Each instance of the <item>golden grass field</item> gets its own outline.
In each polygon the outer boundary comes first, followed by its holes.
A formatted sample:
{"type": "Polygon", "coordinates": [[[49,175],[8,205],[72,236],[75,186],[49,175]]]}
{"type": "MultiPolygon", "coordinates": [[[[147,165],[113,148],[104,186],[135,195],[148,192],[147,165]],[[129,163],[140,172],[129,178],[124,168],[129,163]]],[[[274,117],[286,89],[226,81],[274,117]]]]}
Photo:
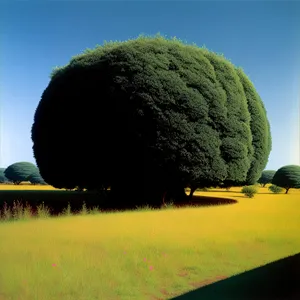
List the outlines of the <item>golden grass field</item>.
{"type": "Polygon", "coordinates": [[[23,184],[21,183],[20,185],[6,184],[0,184],[0,190],[55,190],[57,189],[49,185],[34,185],[27,183],[29,184],[23,183],[23,184]]]}
{"type": "MultiPolygon", "coordinates": [[[[0,300],[61,300],[132,299],[170,299],[200,286],[207,280],[216,281],[290,255],[300,253],[300,190],[290,190],[288,194],[272,194],[265,188],[260,188],[258,193],[252,200],[241,195],[239,188],[233,188],[229,191],[219,190],[198,193],[211,197],[226,197],[237,200],[237,204],[232,205],[194,208],[170,209],[158,211],[137,211],[91,215],[73,216],[0,223],[0,300]]],[[[32,186],[14,186],[15,189],[32,189],[32,186]]],[[[46,189],[50,187],[34,187],[46,189]]],[[[4,185],[0,188],[10,188],[4,185]]]]}

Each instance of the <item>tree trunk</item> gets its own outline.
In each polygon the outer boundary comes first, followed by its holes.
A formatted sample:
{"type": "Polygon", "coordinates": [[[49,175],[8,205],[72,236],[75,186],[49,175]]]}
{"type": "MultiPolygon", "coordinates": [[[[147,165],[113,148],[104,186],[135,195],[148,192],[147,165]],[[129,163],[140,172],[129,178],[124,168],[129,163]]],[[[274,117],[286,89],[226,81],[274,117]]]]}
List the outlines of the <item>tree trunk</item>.
{"type": "Polygon", "coordinates": [[[180,186],[181,185],[176,185],[176,183],[175,183],[173,188],[168,191],[168,201],[170,201],[170,200],[174,202],[174,204],[178,203],[182,203],[186,201],[187,199],[187,195],[186,195],[184,187],[180,186]]]}
{"type": "Polygon", "coordinates": [[[288,192],[290,188],[286,188],[286,190],[285,194],[288,194],[288,192]]]}
{"type": "Polygon", "coordinates": [[[191,186],[190,191],[188,198],[190,200],[192,200],[194,192],[195,192],[197,188],[193,187],[192,188],[191,186]]]}

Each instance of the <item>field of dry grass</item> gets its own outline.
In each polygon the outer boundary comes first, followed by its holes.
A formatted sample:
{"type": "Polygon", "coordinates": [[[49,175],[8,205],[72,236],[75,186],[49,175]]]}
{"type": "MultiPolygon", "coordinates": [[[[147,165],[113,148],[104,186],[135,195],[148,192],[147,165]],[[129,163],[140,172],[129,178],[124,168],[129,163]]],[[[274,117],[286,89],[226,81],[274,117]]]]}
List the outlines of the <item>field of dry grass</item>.
{"type": "Polygon", "coordinates": [[[33,185],[29,183],[21,183],[20,185],[8,184],[0,184],[0,190],[58,190],[53,187],[49,185],[33,185]]]}
{"type": "Polygon", "coordinates": [[[38,300],[75,299],[79,300],[108,299],[168,299],[196,288],[208,282],[219,280],[281,258],[300,252],[299,230],[300,226],[300,190],[292,190],[287,194],[270,194],[267,188],[260,188],[258,193],[254,198],[250,199],[241,194],[239,188],[233,188],[228,192],[222,189],[195,193],[206,196],[235,199],[239,202],[233,205],[148,211],[131,211],[119,213],[71,216],[0,223],[0,300],[38,300]]]}

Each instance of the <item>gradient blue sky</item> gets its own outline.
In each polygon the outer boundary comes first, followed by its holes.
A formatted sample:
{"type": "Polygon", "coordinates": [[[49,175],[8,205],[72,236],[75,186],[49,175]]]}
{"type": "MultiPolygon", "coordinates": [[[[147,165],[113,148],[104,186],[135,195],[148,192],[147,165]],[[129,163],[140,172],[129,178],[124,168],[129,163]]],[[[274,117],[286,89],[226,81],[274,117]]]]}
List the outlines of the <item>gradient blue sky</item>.
{"type": "Polygon", "coordinates": [[[32,151],[31,130],[34,113],[42,93],[49,83],[49,75],[53,67],[66,64],[71,57],[106,40],[124,40],[137,37],[141,33],[153,35],[159,32],[170,37],[175,36],[188,42],[203,46],[215,52],[222,53],[236,65],[241,66],[252,81],[265,104],[270,122],[273,141],[273,149],[270,155],[267,169],[275,169],[288,164],[300,164],[299,119],[300,51],[300,3],[290,1],[272,2],[249,1],[245,2],[229,1],[192,2],[184,1],[112,1],[108,2],[98,1],[56,1],[42,2],[27,1],[17,2],[8,1],[0,3],[0,83],[0,167],[6,167],[14,162],[23,161],[35,162],[32,151]]]}

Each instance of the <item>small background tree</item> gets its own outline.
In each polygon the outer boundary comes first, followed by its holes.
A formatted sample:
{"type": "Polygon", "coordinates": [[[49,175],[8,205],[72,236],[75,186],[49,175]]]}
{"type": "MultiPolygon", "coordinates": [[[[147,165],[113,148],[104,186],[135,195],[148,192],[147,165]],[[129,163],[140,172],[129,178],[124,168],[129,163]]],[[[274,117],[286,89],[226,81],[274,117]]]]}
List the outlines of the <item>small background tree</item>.
{"type": "Polygon", "coordinates": [[[40,171],[35,171],[35,172],[28,176],[27,181],[29,181],[31,184],[36,185],[34,184],[39,184],[46,185],[47,184],[41,176],[39,172],[40,171]]]}
{"type": "Polygon", "coordinates": [[[272,180],[276,172],[275,170],[264,170],[261,175],[261,176],[258,181],[259,185],[260,183],[262,187],[265,187],[266,184],[268,184],[272,183],[272,180]]]}
{"type": "Polygon", "coordinates": [[[33,173],[39,170],[38,169],[34,164],[33,164],[29,162],[18,162],[9,166],[5,169],[4,174],[7,178],[15,184],[17,185],[21,183],[23,181],[27,181],[28,177],[33,173]]]}
{"type": "Polygon", "coordinates": [[[288,165],[278,169],[273,178],[272,183],[273,184],[283,188],[286,190],[285,194],[287,194],[290,188],[300,188],[300,166],[296,165],[288,165]]]}
{"type": "Polygon", "coordinates": [[[6,178],[6,177],[4,173],[5,169],[6,168],[0,168],[0,183],[6,183],[10,181],[6,178]]]}

